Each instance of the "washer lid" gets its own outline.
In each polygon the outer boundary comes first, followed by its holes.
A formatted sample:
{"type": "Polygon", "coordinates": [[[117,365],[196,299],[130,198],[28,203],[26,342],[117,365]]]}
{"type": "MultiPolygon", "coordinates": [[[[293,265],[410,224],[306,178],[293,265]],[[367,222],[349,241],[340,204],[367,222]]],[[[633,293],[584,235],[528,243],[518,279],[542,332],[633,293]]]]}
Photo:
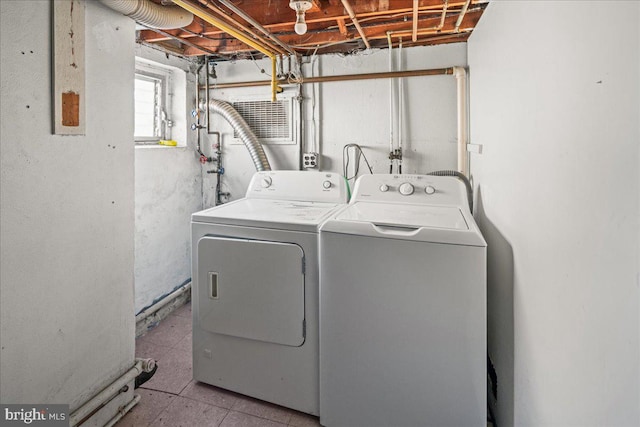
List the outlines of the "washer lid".
{"type": "Polygon", "coordinates": [[[475,246],[487,246],[472,217],[464,212],[458,206],[451,206],[416,204],[397,204],[370,202],[355,202],[324,223],[321,228],[321,232],[332,232],[344,234],[406,240],[475,246]]]}
{"type": "Polygon", "coordinates": [[[319,225],[337,209],[341,204],[334,203],[257,199],[246,198],[192,214],[192,221],[218,224],[270,228],[287,230],[317,232],[319,225]]]}
{"type": "Polygon", "coordinates": [[[459,207],[403,204],[397,204],[362,202],[358,202],[350,206],[335,217],[337,220],[370,222],[379,225],[387,225],[399,227],[422,227],[437,228],[459,230],[468,230],[469,228],[459,207]]]}

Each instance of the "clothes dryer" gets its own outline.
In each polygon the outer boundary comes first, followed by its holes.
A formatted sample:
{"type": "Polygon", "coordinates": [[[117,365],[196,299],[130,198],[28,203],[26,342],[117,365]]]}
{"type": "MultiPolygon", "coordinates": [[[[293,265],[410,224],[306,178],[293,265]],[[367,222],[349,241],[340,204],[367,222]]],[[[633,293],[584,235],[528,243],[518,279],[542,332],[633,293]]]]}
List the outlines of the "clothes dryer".
{"type": "Polygon", "coordinates": [[[257,172],[252,179],[245,198],[192,214],[192,247],[193,375],[196,380],[311,414],[318,414],[318,232],[320,224],[347,201],[347,187],[343,177],[333,173],[290,171],[257,172]]]}

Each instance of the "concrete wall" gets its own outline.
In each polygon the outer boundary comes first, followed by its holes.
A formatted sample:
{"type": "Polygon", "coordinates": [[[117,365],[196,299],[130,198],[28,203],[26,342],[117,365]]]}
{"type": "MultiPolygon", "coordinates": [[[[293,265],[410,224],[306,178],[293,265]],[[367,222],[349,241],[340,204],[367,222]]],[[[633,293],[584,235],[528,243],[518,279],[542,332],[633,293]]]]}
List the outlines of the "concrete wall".
{"type": "MultiPolygon", "coordinates": [[[[315,109],[313,99],[313,85],[303,85],[302,126],[302,151],[318,151],[321,155],[320,170],[342,172],[342,149],[345,144],[356,143],[361,145],[376,173],[387,173],[389,169],[388,159],[390,124],[389,79],[315,84],[315,109]]],[[[450,169],[456,167],[456,82],[453,76],[408,77],[404,81],[404,111],[403,142],[405,149],[403,173],[423,173],[438,169],[450,169]]],[[[376,50],[349,56],[328,55],[317,57],[312,67],[307,57],[303,66],[304,76],[350,74],[388,71],[388,50],[376,50]]],[[[225,163],[224,190],[232,192],[232,198],[242,197],[255,169],[244,146],[231,144],[232,130],[218,115],[212,115],[213,129],[221,131],[225,150],[225,163]]],[[[403,69],[427,69],[466,65],[466,43],[403,49],[403,69]]],[[[268,78],[259,69],[270,72],[270,63],[264,60],[256,61],[241,60],[233,62],[220,63],[217,67],[218,82],[259,80],[268,78]]],[[[300,145],[266,146],[266,151],[274,169],[297,169],[300,145]]],[[[213,90],[212,96],[219,99],[228,99],[256,94],[270,99],[270,87],[213,90]]],[[[205,205],[212,205],[213,177],[205,177],[205,205]]],[[[394,116],[394,136],[398,135],[396,112],[394,116]]],[[[363,162],[359,171],[363,173],[367,170],[363,162]]],[[[394,52],[394,63],[397,64],[397,52],[394,52]]],[[[298,90],[294,87],[286,90],[298,90]]]]}
{"type": "Polygon", "coordinates": [[[148,306],[190,278],[190,215],[202,208],[202,169],[195,148],[195,133],[189,129],[195,94],[195,77],[190,70],[192,63],[173,57],[168,58],[161,52],[137,45],[135,49],[136,56],[174,67],[173,73],[175,86],[173,94],[171,119],[176,123],[172,130],[172,138],[184,146],[175,147],[153,146],[136,146],[135,151],[135,309],[136,313],[148,306]]]}
{"type": "Polygon", "coordinates": [[[497,400],[494,404],[499,426],[640,426],[639,281],[639,148],[640,4],[633,2],[552,2],[520,1],[490,3],[468,44],[471,85],[471,142],[484,145],[484,153],[472,160],[471,168],[478,192],[478,220],[489,244],[488,276],[489,350],[497,372],[497,400]]]}
{"type": "Polygon", "coordinates": [[[1,113],[1,250],[0,287],[1,349],[0,400],[4,403],[69,403],[72,410],[134,365],[133,278],[134,186],[133,103],[134,25],[132,21],[105,8],[96,2],[86,2],[86,136],[51,136],[51,1],[1,1],[0,5],[1,33],[0,59],[1,113]]]}

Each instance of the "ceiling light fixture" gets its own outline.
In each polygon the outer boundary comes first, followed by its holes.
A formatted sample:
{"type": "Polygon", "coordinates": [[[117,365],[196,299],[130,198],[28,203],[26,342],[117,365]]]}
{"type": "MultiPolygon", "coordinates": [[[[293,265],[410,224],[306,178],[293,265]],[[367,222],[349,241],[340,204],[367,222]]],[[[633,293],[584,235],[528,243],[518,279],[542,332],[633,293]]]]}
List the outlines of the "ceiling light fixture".
{"type": "Polygon", "coordinates": [[[290,0],[289,7],[295,11],[296,11],[296,22],[294,26],[294,31],[299,35],[304,35],[307,31],[307,25],[305,21],[305,12],[310,9],[312,5],[311,1],[290,0]]]}

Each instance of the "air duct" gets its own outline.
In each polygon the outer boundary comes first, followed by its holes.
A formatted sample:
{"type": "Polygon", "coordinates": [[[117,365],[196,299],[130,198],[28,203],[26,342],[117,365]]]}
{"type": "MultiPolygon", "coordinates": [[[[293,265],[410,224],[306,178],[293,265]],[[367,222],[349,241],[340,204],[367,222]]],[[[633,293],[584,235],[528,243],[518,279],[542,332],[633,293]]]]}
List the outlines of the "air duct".
{"type": "Polygon", "coordinates": [[[240,137],[249,152],[257,171],[267,171],[271,170],[269,162],[262,146],[258,139],[249,126],[239,113],[229,104],[221,100],[210,99],[209,104],[209,110],[221,115],[234,129],[240,137]]]}
{"type": "Polygon", "coordinates": [[[180,28],[188,26],[194,19],[193,14],[179,7],[166,7],[155,3],[150,0],[99,0],[104,4],[110,8],[123,14],[133,19],[137,22],[149,28],[162,29],[169,29],[180,28]]]}

